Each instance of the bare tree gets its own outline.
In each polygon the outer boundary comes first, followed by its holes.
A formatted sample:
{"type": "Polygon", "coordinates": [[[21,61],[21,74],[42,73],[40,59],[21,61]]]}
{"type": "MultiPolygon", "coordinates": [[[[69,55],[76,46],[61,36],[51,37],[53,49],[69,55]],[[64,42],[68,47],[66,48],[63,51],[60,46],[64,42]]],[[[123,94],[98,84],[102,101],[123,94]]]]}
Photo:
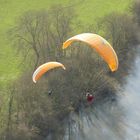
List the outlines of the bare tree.
{"type": "Polygon", "coordinates": [[[72,7],[66,8],[64,8],[60,5],[51,8],[47,11],[33,12],[26,12],[24,16],[20,18],[20,25],[15,28],[14,33],[18,41],[18,47],[25,52],[24,56],[26,60],[26,56],[27,57],[32,60],[35,64],[34,63],[34,68],[36,68],[38,64],[45,62],[51,59],[55,60],[59,58],[59,59],[65,55],[65,52],[61,49],[63,41],[66,39],[71,32],[71,23],[74,16],[72,7]],[[36,59],[34,62],[34,58],[36,59]]]}
{"type": "Polygon", "coordinates": [[[118,56],[119,62],[119,71],[120,72],[116,73],[116,77],[120,82],[123,82],[123,80],[119,80],[120,79],[121,79],[127,75],[128,75],[130,69],[132,66],[134,58],[135,60],[137,45],[139,44],[138,33],[139,30],[138,29],[137,23],[133,20],[133,16],[131,15],[121,14],[117,13],[113,13],[105,17],[104,18],[102,22],[102,27],[104,30],[106,34],[105,35],[108,40],[110,40],[110,41],[118,56]]]}
{"type": "Polygon", "coordinates": [[[140,1],[139,0],[135,0],[131,8],[132,13],[133,11],[135,21],[138,22],[138,23],[140,27],[140,1]]]}

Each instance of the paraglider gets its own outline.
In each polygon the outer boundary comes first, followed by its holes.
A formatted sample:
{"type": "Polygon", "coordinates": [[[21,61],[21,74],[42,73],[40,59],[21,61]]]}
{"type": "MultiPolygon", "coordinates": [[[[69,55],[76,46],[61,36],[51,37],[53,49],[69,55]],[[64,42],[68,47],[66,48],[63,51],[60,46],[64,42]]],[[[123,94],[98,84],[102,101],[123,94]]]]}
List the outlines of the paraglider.
{"type": "Polygon", "coordinates": [[[94,97],[91,93],[87,92],[86,95],[86,99],[88,103],[92,103],[94,101],[94,97]]]}
{"type": "Polygon", "coordinates": [[[63,47],[62,48],[64,49],[68,47],[75,41],[81,41],[88,44],[89,46],[90,44],[90,47],[94,48],[98,53],[104,60],[108,65],[112,72],[116,71],[118,68],[118,59],[116,54],[112,46],[102,37],[96,34],[90,33],[81,33],[83,34],[79,34],[72,37],[67,40],[63,43],[63,47]]]}
{"type": "Polygon", "coordinates": [[[32,78],[34,83],[38,82],[37,81],[43,74],[52,69],[60,67],[64,69],[65,70],[66,69],[64,65],[58,62],[48,62],[44,64],[43,64],[36,69],[33,74],[32,78]]]}

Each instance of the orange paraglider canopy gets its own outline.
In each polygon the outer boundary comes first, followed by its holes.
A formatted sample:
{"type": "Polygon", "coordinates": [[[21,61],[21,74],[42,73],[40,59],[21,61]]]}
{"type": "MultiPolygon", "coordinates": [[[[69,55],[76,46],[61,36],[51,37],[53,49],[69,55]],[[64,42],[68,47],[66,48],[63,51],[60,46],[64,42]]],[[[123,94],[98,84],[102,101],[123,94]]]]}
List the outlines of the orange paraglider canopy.
{"type": "Polygon", "coordinates": [[[58,62],[48,62],[44,64],[43,64],[37,68],[33,74],[32,78],[34,83],[36,83],[39,78],[45,73],[50,70],[56,68],[61,67],[65,70],[66,69],[64,65],[58,62]]]}
{"type": "Polygon", "coordinates": [[[81,33],[83,34],[79,34],[70,38],[63,43],[63,49],[67,48],[70,44],[71,45],[72,42],[76,41],[80,41],[84,42],[88,44],[97,51],[104,60],[108,65],[112,72],[117,70],[118,68],[118,59],[116,53],[111,45],[102,37],[96,34],[90,33],[81,33]]]}

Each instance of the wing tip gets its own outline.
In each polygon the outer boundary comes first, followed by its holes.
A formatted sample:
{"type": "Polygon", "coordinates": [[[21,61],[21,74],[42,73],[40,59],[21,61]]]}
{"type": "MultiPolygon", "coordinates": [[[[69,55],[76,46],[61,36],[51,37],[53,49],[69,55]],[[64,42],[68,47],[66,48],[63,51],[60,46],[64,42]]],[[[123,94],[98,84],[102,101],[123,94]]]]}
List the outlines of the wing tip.
{"type": "Polygon", "coordinates": [[[63,66],[63,69],[66,70],[66,68],[67,67],[63,66]]]}
{"type": "Polygon", "coordinates": [[[66,43],[64,41],[62,48],[63,49],[67,48],[66,47],[66,43]]]}
{"type": "Polygon", "coordinates": [[[33,82],[36,83],[37,82],[33,77],[33,82]]]}

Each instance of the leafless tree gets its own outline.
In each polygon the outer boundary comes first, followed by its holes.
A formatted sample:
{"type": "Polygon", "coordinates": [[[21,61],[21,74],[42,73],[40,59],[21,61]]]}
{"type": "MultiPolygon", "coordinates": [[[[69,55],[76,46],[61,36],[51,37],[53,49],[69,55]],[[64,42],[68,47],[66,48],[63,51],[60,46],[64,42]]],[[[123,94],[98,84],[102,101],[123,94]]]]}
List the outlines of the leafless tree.
{"type": "Polygon", "coordinates": [[[134,19],[136,23],[137,21],[140,27],[140,1],[138,0],[136,0],[132,3],[134,4],[130,7],[132,12],[133,12],[134,15],[134,19]]]}
{"type": "MultiPolygon", "coordinates": [[[[121,14],[117,13],[113,13],[107,16],[106,16],[102,22],[102,27],[105,31],[105,37],[110,41],[118,56],[119,62],[119,70],[116,74],[116,77],[118,80],[122,78],[120,77],[126,77],[124,76],[128,75],[130,69],[132,68],[133,62],[137,53],[136,53],[138,43],[139,45],[138,32],[139,32],[137,24],[133,19],[133,16],[131,15],[121,14]]],[[[120,80],[120,82],[123,82],[123,80],[120,80]]]]}
{"type": "Polygon", "coordinates": [[[24,56],[25,60],[28,56],[28,60],[30,59],[34,64],[35,62],[34,68],[36,68],[38,64],[43,63],[50,60],[55,60],[59,59],[65,55],[65,51],[62,50],[62,44],[66,39],[71,32],[72,20],[74,16],[74,13],[72,7],[67,8],[63,8],[63,7],[59,5],[60,6],[55,6],[46,11],[33,12],[29,12],[25,13],[25,15],[21,17],[19,21],[20,23],[14,30],[15,37],[17,38],[18,43],[18,47],[23,51],[25,55],[24,56]]]}

